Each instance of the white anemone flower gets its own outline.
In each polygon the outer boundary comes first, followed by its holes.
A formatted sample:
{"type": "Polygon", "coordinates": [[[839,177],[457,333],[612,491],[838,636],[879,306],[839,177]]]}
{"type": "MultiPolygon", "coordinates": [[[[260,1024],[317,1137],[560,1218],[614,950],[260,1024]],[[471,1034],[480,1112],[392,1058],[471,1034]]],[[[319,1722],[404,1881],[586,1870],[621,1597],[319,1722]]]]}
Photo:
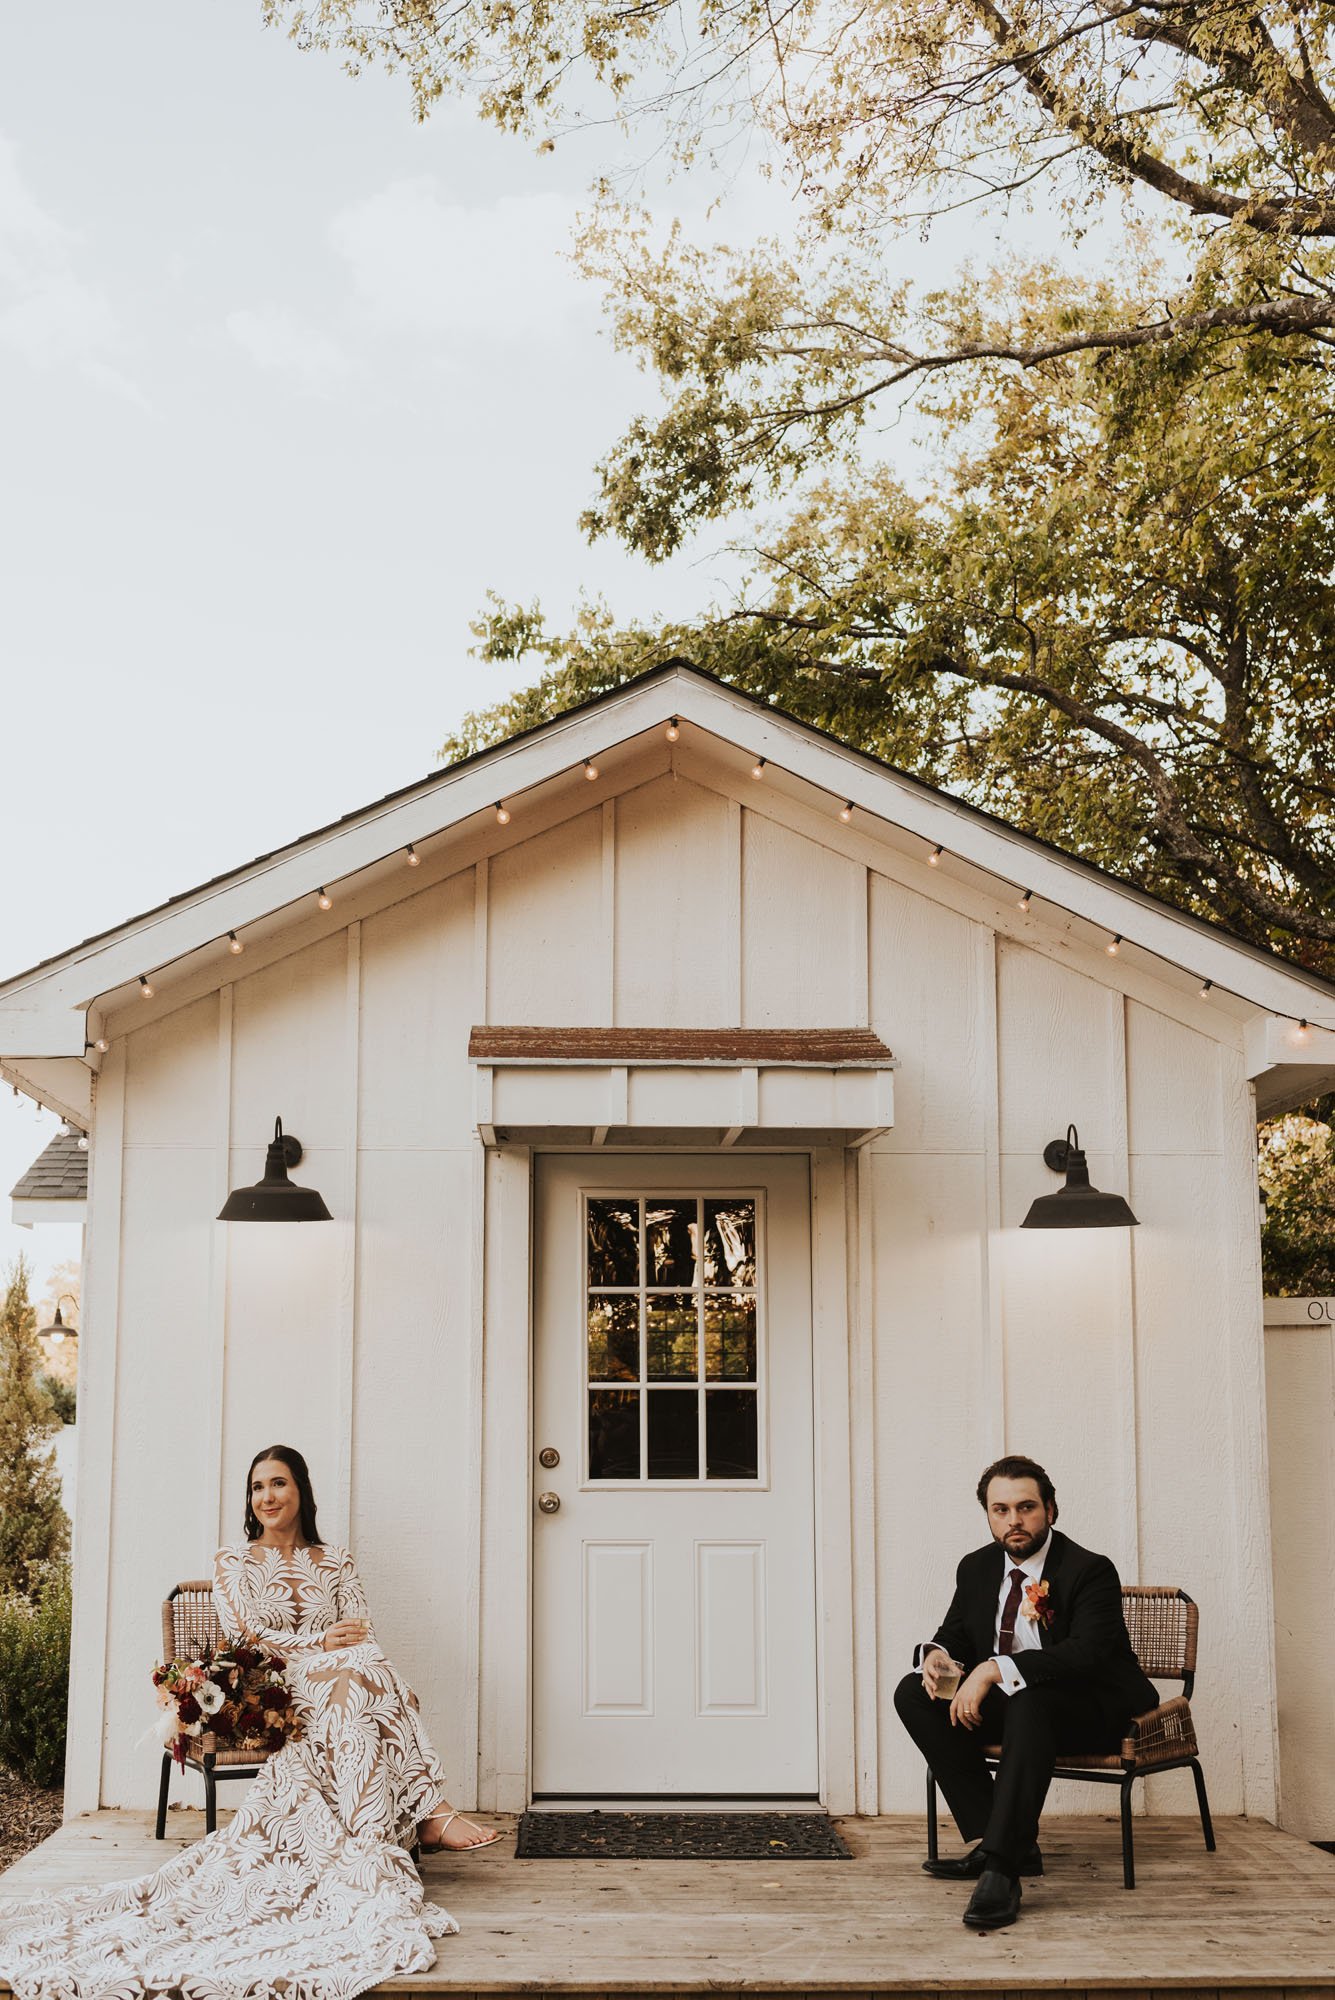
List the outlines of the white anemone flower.
{"type": "Polygon", "coordinates": [[[195,1691],[195,1698],[204,1715],[213,1715],[223,1706],[226,1698],[223,1692],[213,1681],[205,1679],[195,1691]]]}

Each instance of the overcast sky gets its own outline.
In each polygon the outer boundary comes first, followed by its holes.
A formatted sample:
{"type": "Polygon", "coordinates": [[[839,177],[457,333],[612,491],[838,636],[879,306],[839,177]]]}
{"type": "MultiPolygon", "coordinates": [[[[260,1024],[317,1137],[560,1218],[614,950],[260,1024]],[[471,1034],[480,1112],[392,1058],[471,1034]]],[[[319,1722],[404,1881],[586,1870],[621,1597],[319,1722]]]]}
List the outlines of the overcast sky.
{"type": "MultiPolygon", "coordinates": [[[[508,684],[469,658],[470,625],[490,587],[512,599],[538,597],[558,624],[586,592],[626,615],[689,614],[727,584],[729,563],[713,545],[656,570],[606,543],[589,548],[576,527],[597,458],[653,390],[608,344],[597,297],[564,260],[572,222],[609,140],[587,137],[545,156],[480,124],[466,105],[446,104],[427,126],[414,125],[402,81],[345,73],[259,27],[257,0],[71,0],[9,11],[0,95],[0,831],[3,835],[0,977],[428,772],[449,728],[508,684]]],[[[11,1229],[7,1190],[56,1128],[5,1092],[0,1107],[0,1264],[24,1247],[41,1273],[75,1247],[69,1231],[11,1229]]],[[[783,194],[740,170],[717,228],[734,236],[784,221],[783,194]]],[[[684,183],[663,196],[700,227],[718,184],[684,183]]]]}

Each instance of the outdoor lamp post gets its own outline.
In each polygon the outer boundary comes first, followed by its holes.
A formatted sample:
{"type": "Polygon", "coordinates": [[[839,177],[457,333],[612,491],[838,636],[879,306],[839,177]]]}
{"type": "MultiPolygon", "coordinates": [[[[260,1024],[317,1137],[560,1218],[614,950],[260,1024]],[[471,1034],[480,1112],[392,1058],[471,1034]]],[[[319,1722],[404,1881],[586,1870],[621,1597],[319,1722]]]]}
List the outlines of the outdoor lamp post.
{"type": "Polygon", "coordinates": [[[1036,1198],[1020,1226],[1024,1228],[1075,1228],[1137,1226],[1138,1220],[1122,1196],[1104,1193],[1091,1186],[1085,1153],[1080,1148],[1076,1127],[1070,1125],[1065,1140],[1054,1140],[1045,1147],[1043,1159],[1052,1172],[1065,1172],[1065,1185],[1061,1190],[1036,1198]]]}
{"type": "Polygon", "coordinates": [[[53,1319],[50,1325],[38,1329],[39,1338],[50,1339],[53,1344],[62,1344],[68,1334],[77,1335],[78,1327],[66,1326],[61,1313],[61,1303],[67,1299],[77,1307],[78,1301],[72,1294],[61,1294],[56,1305],[53,1319]]]}
{"type": "Polygon", "coordinates": [[[268,1147],[263,1178],[254,1185],[233,1190],[219,1213],[218,1221],[293,1222],[333,1220],[319,1192],[291,1183],[287,1169],[298,1164],[303,1155],[302,1145],[294,1136],[283,1133],[281,1118],[276,1118],[274,1136],[268,1147]]]}

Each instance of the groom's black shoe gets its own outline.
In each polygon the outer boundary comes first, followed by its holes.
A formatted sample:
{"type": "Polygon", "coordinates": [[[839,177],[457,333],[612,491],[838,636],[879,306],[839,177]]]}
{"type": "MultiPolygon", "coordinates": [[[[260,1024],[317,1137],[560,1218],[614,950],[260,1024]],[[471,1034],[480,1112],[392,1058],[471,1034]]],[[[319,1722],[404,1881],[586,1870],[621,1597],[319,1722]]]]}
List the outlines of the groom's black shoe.
{"type": "MultiPolygon", "coordinates": [[[[964,1855],[951,1858],[923,1861],[923,1871],[934,1877],[949,1880],[976,1880],[981,1877],[988,1863],[981,1844],[964,1855]]],[[[1029,1876],[1040,1876],[1044,1873],[1041,1849],[1035,1844],[1023,1858],[1019,1873],[1029,1876]]]]}
{"type": "Polygon", "coordinates": [[[962,1918],[964,1924],[972,1929],[990,1931],[1012,1925],[1018,1917],[1022,1892],[1019,1880],[989,1866],[981,1874],[962,1918]]]}

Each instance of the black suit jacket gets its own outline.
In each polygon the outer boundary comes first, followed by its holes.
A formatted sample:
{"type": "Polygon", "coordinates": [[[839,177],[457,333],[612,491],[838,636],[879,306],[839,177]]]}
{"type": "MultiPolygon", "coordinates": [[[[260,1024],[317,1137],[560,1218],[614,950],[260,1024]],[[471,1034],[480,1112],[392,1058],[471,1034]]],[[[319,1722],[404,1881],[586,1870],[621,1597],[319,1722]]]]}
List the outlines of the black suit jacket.
{"type": "MultiPolygon", "coordinates": [[[[1119,1577],[1108,1557],[1086,1550],[1054,1528],[1043,1572],[1052,1617],[1039,1627],[1040,1648],[1015,1652],[1014,1664],[1028,1686],[1061,1685],[1093,1697],[1110,1729],[1120,1729],[1130,1717],[1155,1707],[1161,1699],[1137,1661],[1123,1618],[1119,1577]]],[[[994,1654],[998,1599],[1008,1562],[1002,1545],[994,1542],[965,1556],[958,1566],[954,1598],[933,1640],[969,1670],[994,1654]]]]}

